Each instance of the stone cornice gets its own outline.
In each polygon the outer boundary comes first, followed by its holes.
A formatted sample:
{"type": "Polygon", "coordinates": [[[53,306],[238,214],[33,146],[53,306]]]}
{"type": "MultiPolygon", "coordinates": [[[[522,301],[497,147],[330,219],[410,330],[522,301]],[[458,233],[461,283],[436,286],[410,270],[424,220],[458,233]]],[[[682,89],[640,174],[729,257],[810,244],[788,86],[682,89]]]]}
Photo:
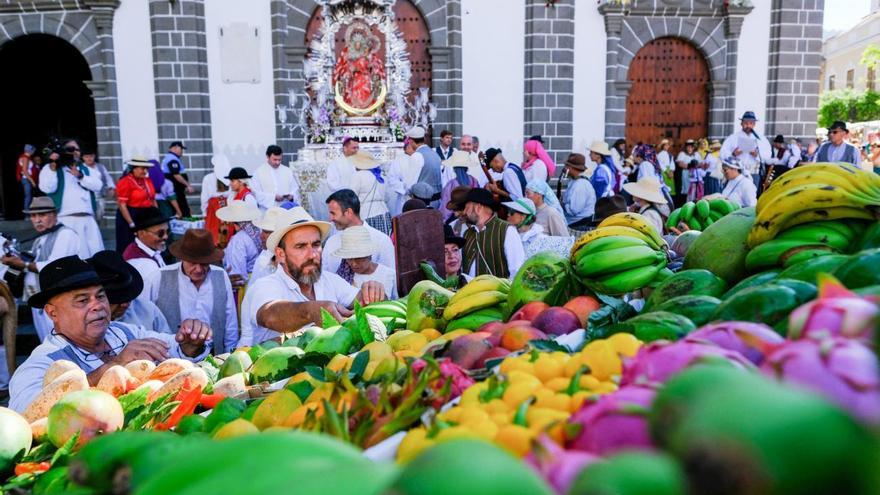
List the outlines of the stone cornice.
{"type": "Polygon", "coordinates": [[[120,4],[120,0],[31,0],[12,3],[4,3],[0,4],[0,13],[27,13],[61,11],[74,11],[91,10],[93,11],[108,10],[112,13],[120,4]]]}

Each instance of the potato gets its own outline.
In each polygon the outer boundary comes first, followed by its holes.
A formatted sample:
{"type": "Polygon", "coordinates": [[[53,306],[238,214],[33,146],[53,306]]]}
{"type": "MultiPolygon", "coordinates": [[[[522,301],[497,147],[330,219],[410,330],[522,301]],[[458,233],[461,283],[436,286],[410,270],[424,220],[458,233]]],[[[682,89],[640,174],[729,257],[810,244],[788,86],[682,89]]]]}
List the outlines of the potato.
{"type": "Polygon", "coordinates": [[[47,385],[27,408],[23,415],[28,422],[32,423],[37,420],[47,417],[52,406],[65,395],[70,392],[89,389],[89,383],[85,372],[78,368],[64,373],[47,385]]]}
{"type": "Polygon", "coordinates": [[[43,378],[43,382],[42,386],[45,387],[51,382],[66,372],[72,370],[80,369],[76,364],[68,360],[62,360],[58,360],[52,363],[45,373],[43,378]]]}

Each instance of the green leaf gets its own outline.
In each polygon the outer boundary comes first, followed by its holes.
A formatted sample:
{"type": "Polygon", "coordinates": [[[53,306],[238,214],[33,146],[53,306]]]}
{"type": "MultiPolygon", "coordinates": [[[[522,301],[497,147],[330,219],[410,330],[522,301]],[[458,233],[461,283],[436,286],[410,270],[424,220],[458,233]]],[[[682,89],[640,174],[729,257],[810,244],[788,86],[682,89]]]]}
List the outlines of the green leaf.
{"type": "Polygon", "coordinates": [[[142,388],[142,389],[125,394],[118,399],[125,415],[127,416],[136,409],[143,407],[146,403],[146,400],[150,392],[148,388],[142,388]]]}
{"type": "Polygon", "coordinates": [[[204,427],[205,432],[212,435],[218,429],[222,426],[240,417],[247,407],[246,401],[230,398],[225,398],[213,409],[206,419],[204,427]]]}
{"type": "Polygon", "coordinates": [[[51,459],[50,462],[51,465],[55,465],[60,459],[65,458],[71,455],[77,442],[81,432],[77,432],[66,442],[57,450],[51,459]]]}
{"type": "Polygon", "coordinates": [[[525,401],[518,407],[513,420],[513,424],[521,426],[526,427],[528,426],[527,421],[527,415],[528,409],[535,397],[531,397],[525,401]]]}
{"type": "Polygon", "coordinates": [[[357,333],[364,345],[368,344],[374,341],[375,339],[366,316],[366,313],[359,303],[355,300],[354,307],[354,311],[357,333]]]}
{"type": "Polygon", "coordinates": [[[568,395],[572,395],[576,393],[580,388],[580,380],[582,376],[585,372],[589,372],[589,367],[585,365],[580,367],[572,378],[567,388],[565,393],[568,395]]]}
{"type": "Polygon", "coordinates": [[[362,377],[364,372],[366,368],[369,363],[369,351],[362,351],[357,354],[353,360],[351,366],[349,370],[349,375],[351,378],[358,377],[362,377]]]}
{"type": "Polygon", "coordinates": [[[334,326],[339,325],[339,321],[331,314],[324,308],[321,308],[322,326],[324,328],[328,328],[334,326]]]}
{"type": "Polygon", "coordinates": [[[314,386],[310,382],[306,380],[302,380],[294,384],[284,387],[296,394],[302,402],[305,402],[314,390],[314,386]]]}
{"type": "Polygon", "coordinates": [[[30,450],[19,462],[43,462],[51,459],[52,455],[54,454],[55,448],[50,442],[45,442],[30,450]]]}
{"type": "Polygon", "coordinates": [[[321,382],[325,382],[326,381],[325,377],[324,368],[317,366],[305,366],[304,371],[308,373],[311,377],[321,382]]]}
{"type": "Polygon", "coordinates": [[[546,351],[550,352],[559,351],[569,353],[572,351],[569,348],[550,339],[543,339],[541,340],[533,340],[529,341],[529,345],[534,349],[541,351],[546,351]]]}

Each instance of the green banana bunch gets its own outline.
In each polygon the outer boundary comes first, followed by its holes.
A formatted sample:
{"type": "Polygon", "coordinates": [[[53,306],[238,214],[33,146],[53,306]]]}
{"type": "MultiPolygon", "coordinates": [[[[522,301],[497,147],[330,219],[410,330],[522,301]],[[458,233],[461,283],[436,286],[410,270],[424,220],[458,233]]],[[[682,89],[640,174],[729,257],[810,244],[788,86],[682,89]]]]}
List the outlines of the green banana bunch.
{"type": "Polygon", "coordinates": [[[828,245],[815,243],[809,244],[802,240],[798,239],[774,239],[759,245],[748,252],[745,261],[746,268],[751,272],[759,271],[768,268],[779,267],[783,266],[788,259],[795,254],[806,249],[827,251],[830,255],[838,251],[828,245]]]}
{"type": "Polygon", "coordinates": [[[451,321],[478,310],[505,303],[509,293],[495,290],[487,290],[473,294],[465,298],[460,298],[456,301],[451,301],[444,310],[443,317],[446,321],[451,321]]]}
{"type": "Polygon", "coordinates": [[[503,306],[497,305],[474,311],[448,322],[446,327],[448,332],[459,329],[475,330],[486,323],[494,321],[504,321],[504,315],[503,306]]]}
{"type": "Polygon", "coordinates": [[[666,246],[666,242],[662,237],[662,232],[658,232],[652,223],[645,217],[639,213],[629,212],[620,212],[606,218],[598,225],[597,229],[608,227],[619,226],[632,228],[642,233],[652,241],[651,244],[662,248],[666,246]]]}
{"type": "Polygon", "coordinates": [[[787,268],[803,261],[820,256],[835,254],[834,251],[822,248],[805,248],[787,255],[783,262],[783,268],[787,268]]]}
{"type": "Polygon", "coordinates": [[[805,244],[825,244],[839,251],[844,252],[850,248],[855,240],[855,236],[844,232],[847,227],[841,228],[837,226],[837,222],[813,222],[811,223],[801,224],[781,232],[776,238],[778,240],[798,240],[805,244]]]}
{"type": "Polygon", "coordinates": [[[724,216],[738,209],[738,205],[724,198],[715,198],[711,199],[702,199],[696,202],[688,202],[680,208],[673,210],[667,220],[666,224],[668,228],[677,228],[679,224],[683,222],[692,230],[703,230],[724,216]]]}
{"type": "Polygon", "coordinates": [[[648,243],[639,238],[624,236],[609,236],[597,239],[583,246],[576,252],[572,261],[576,265],[586,256],[612,249],[617,249],[625,247],[636,247],[641,246],[650,247],[648,243]]]}
{"type": "Polygon", "coordinates": [[[610,249],[581,257],[574,269],[579,276],[586,278],[594,278],[642,267],[653,264],[660,259],[665,259],[665,253],[656,251],[645,245],[643,246],[633,246],[610,249]]]}
{"type": "Polygon", "coordinates": [[[791,192],[804,186],[820,184],[826,186],[831,186],[841,189],[854,198],[870,202],[880,197],[880,181],[875,174],[869,173],[855,167],[836,164],[810,164],[797,167],[789,171],[778,180],[772,183],[770,188],[761,195],[756,206],[756,213],[760,214],[783,196],[787,196],[791,192]]]}
{"type": "Polygon", "coordinates": [[[711,212],[716,212],[723,216],[731,213],[739,208],[738,205],[725,198],[714,198],[709,200],[708,200],[711,212]]]}
{"type": "Polygon", "coordinates": [[[666,266],[666,257],[656,261],[652,264],[611,274],[595,279],[585,279],[584,282],[589,288],[599,293],[618,296],[640,289],[650,284],[666,266]]]}
{"type": "Polygon", "coordinates": [[[392,300],[390,301],[386,301],[376,302],[366,306],[363,308],[366,313],[381,318],[399,318],[406,319],[406,304],[400,301],[392,300]]]}

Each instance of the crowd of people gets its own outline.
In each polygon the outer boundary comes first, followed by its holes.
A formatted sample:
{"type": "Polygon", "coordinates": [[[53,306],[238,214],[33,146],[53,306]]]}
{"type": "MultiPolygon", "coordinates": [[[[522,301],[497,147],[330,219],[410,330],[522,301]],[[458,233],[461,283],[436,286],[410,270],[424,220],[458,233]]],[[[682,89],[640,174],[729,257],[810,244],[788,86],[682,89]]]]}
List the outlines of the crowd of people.
{"type": "MultiPolygon", "coordinates": [[[[22,410],[38,391],[44,370],[55,359],[69,359],[96,378],[105,367],[138,359],[159,359],[169,356],[191,359],[253,345],[322,321],[322,309],[339,318],[350,316],[355,300],[362,304],[402,296],[398,282],[395,246],[401,233],[394,231],[394,217],[425,209],[439,210],[444,232],[444,265],[434,269],[443,277],[459,277],[460,284],[483,273],[511,279],[530,255],[547,250],[567,255],[575,238],[612,214],[628,210],[642,213],[664,234],[669,213],[685,202],[715,195],[751,207],[765,184],[806,160],[860,162],[859,150],[848,142],[845,123],[832,125],[828,142],[808,151],[778,135],[771,141],[755,132],[756,114],[745,112],[740,129],[723,141],[685,141],[676,155],[672,150],[677,144],[665,139],[656,144],[594,141],[584,153],[570,153],[559,168],[538,135],[526,140],[521,161],[509,160],[500,148],[481,149],[477,136],[454,137],[449,131],[441,132],[438,147],[429,146],[426,130],[417,126],[407,131],[402,154],[389,164],[380,162],[354,139],[345,139],[320,188],[330,221],[317,220],[303,207],[297,176],[283,162],[283,149],[269,145],[265,162],[251,172],[218,156],[202,182],[200,203],[206,228],[192,228],[171,243],[170,220],[190,216],[186,195],[196,192],[185,173],[183,142],[172,142],[161,161],[137,157],[128,161],[125,173],[115,185],[90,149],[83,152],[72,139],[53,152],[43,167],[33,166],[34,148],[25,147],[21,162],[21,181],[32,194],[25,208],[36,234],[28,256],[10,252],[1,259],[5,272],[24,274],[21,300],[30,306],[40,345],[9,381],[12,408],[22,410]],[[116,249],[105,251],[96,219],[102,216],[99,200],[116,194],[116,249]]],[[[7,387],[6,365],[0,366],[0,391],[7,387]]]]}

